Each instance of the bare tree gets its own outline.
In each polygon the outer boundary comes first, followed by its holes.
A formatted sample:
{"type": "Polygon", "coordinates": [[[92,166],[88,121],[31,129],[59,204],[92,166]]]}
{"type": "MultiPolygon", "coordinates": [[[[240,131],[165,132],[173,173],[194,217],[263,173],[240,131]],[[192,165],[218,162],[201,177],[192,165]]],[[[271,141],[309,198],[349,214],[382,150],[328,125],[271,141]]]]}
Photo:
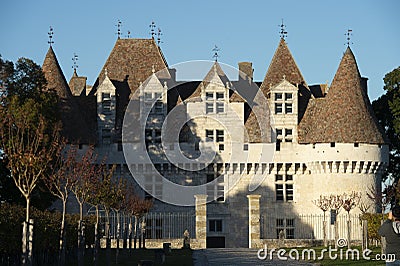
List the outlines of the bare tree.
{"type": "Polygon", "coordinates": [[[127,187],[126,193],[126,207],[125,205],[126,212],[130,214],[131,216],[129,224],[129,249],[131,249],[131,245],[132,235],[133,233],[135,244],[136,247],[136,244],[138,224],[140,220],[153,206],[153,202],[152,200],[144,199],[139,196],[135,193],[134,187],[131,185],[127,187]],[[135,219],[134,225],[134,229],[132,233],[132,215],[135,219]]]}
{"type": "Polygon", "coordinates": [[[66,240],[65,229],[65,225],[66,205],[70,191],[74,181],[73,170],[72,170],[76,163],[76,147],[72,146],[68,146],[64,140],[58,149],[56,156],[56,162],[53,164],[52,173],[45,177],[45,183],[49,190],[52,194],[60,199],[62,203],[62,216],[60,230],[59,263],[64,266],[65,263],[65,246],[66,240]]]}
{"type": "Polygon", "coordinates": [[[333,194],[329,196],[329,205],[332,213],[333,211],[335,215],[334,225],[335,231],[335,248],[337,248],[337,244],[339,237],[338,233],[338,229],[337,216],[341,207],[342,207],[343,203],[342,195],[333,195],[333,194]]]}
{"type": "Polygon", "coordinates": [[[314,204],[323,211],[323,240],[324,246],[327,246],[327,232],[326,211],[329,209],[330,205],[330,201],[328,197],[320,195],[320,198],[318,199],[313,201],[314,204]]]}
{"type": "Polygon", "coordinates": [[[359,192],[352,191],[350,194],[344,193],[342,197],[343,199],[343,204],[342,206],[344,210],[348,213],[347,230],[347,233],[348,247],[350,250],[351,242],[351,224],[350,211],[357,206],[361,198],[361,193],[359,192]]]}

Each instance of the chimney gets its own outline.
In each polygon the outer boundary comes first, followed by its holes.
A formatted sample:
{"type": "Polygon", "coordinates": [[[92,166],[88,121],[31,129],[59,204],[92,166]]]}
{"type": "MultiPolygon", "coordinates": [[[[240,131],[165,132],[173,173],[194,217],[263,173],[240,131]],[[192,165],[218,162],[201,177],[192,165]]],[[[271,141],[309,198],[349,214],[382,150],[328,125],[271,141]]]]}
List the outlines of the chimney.
{"type": "Polygon", "coordinates": [[[239,69],[239,81],[241,80],[245,80],[250,79],[248,80],[253,81],[253,73],[254,69],[252,67],[252,63],[250,62],[240,62],[238,63],[239,69]]]}

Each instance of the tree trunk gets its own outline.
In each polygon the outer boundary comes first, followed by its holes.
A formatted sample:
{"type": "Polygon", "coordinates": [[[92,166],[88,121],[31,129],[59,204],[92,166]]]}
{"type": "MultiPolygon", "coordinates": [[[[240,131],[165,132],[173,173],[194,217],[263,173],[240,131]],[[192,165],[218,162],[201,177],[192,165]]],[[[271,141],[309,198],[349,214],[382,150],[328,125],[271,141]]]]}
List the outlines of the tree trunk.
{"type": "Polygon", "coordinates": [[[134,249],[136,249],[137,234],[138,222],[138,218],[139,217],[135,216],[134,232],[134,249]]]}
{"type": "Polygon", "coordinates": [[[111,247],[110,230],[110,223],[109,214],[109,210],[106,206],[105,208],[106,218],[106,255],[107,265],[111,265],[111,247]]]}
{"type": "Polygon", "coordinates": [[[324,210],[323,230],[323,244],[326,248],[328,244],[327,241],[327,229],[326,214],[324,210]]]}
{"type": "Polygon", "coordinates": [[[80,212],[80,221],[83,221],[83,202],[79,202],[80,212]]]}
{"type": "Polygon", "coordinates": [[[98,253],[100,245],[99,230],[98,231],[99,223],[99,210],[98,205],[95,206],[96,210],[96,221],[94,231],[95,229],[94,235],[95,239],[94,240],[95,243],[93,244],[95,245],[94,250],[94,254],[93,259],[94,265],[97,265],[98,261],[98,253]]]}
{"type": "Polygon", "coordinates": [[[32,263],[32,249],[32,243],[29,243],[29,239],[30,240],[32,236],[30,235],[31,229],[30,231],[31,226],[29,225],[30,219],[29,220],[30,212],[30,198],[31,197],[27,196],[25,197],[26,201],[26,218],[24,223],[23,224],[22,246],[22,264],[25,265],[31,265],[32,263]]]}
{"type": "Polygon", "coordinates": [[[64,265],[65,263],[65,243],[66,239],[65,230],[65,224],[66,206],[66,200],[67,199],[63,200],[63,207],[61,224],[60,233],[60,240],[59,261],[60,265],[64,265]]]}
{"type": "Polygon", "coordinates": [[[347,235],[348,245],[348,249],[352,248],[351,247],[351,224],[350,215],[348,215],[347,228],[347,235]]]}
{"type": "Polygon", "coordinates": [[[132,245],[132,217],[131,215],[129,219],[128,232],[128,242],[129,240],[128,245],[129,251],[131,251],[132,245]]]}

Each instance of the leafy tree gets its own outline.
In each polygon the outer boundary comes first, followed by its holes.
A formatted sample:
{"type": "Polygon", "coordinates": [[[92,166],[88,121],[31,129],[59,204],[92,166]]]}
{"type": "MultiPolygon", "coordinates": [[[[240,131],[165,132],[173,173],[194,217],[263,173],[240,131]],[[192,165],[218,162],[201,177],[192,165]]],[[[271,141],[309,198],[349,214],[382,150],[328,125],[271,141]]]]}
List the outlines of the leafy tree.
{"type": "Polygon", "coordinates": [[[379,123],[384,130],[387,137],[390,143],[389,165],[382,177],[383,180],[387,185],[382,192],[387,199],[386,200],[392,205],[399,203],[400,195],[400,185],[399,181],[400,177],[400,114],[400,66],[384,76],[384,81],[385,85],[384,86],[386,93],[373,102],[372,106],[379,123]]]}
{"type": "MultiPolygon", "coordinates": [[[[24,147],[19,147],[27,150],[29,145],[33,143],[31,138],[35,137],[35,131],[39,137],[36,141],[40,148],[52,149],[52,138],[56,135],[59,128],[57,107],[58,101],[58,97],[55,92],[45,91],[46,85],[46,81],[41,68],[30,59],[20,58],[15,64],[7,60],[3,60],[0,55],[0,113],[1,117],[0,130],[2,133],[0,164],[0,182],[2,189],[0,191],[0,197],[2,201],[22,203],[25,196],[20,198],[17,187],[12,187],[15,185],[14,178],[18,178],[10,167],[12,154],[9,152],[16,152],[16,145],[12,151],[10,148],[12,143],[15,143],[16,137],[25,140],[24,147]]],[[[48,208],[54,199],[47,190],[42,179],[33,180],[37,189],[30,191],[30,201],[35,206],[41,209],[48,208]]]]}

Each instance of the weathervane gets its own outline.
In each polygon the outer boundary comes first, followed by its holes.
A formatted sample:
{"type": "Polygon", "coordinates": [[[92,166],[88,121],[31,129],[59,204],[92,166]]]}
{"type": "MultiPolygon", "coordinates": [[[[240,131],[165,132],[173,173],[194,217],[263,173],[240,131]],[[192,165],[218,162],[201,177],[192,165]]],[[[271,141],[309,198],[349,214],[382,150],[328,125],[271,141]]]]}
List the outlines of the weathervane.
{"type": "Polygon", "coordinates": [[[78,67],[77,63],[78,59],[78,56],[75,52],[72,59],[73,63],[72,69],[73,67],[74,71],[75,73],[76,71],[76,70],[78,67]]]}
{"type": "Polygon", "coordinates": [[[156,35],[155,30],[156,26],[154,21],[153,20],[149,26],[150,28],[150,34],[152,38],[153,40],[154,38],[155,33],[156,35]]]}
{"type": "Polygon", "coordinates": [[[282,18],[282,22],[281,25],[278,26],[281,28],[280,33],[280,39],[281,37],[284,41],[287,36],[287,32],[285,28],[286,26],[285,24],[284,26],[283,20],[282,18]]]}
{"type": "Polygon", "coordinates": [[[118,18],[118,21],[117,25],[114,26],[117,26],[117,31],[118,39],[120,39],[121,33],[121,29],[122,23],[118,18]]]}
{"type": "Polygon", "coordinates": [[[53,34],[54,34],[52,26],[51,25],[48,33],[49,39],[49,41],[48,42],[50,46],[51,47],[54,42],[52,39],[53,38],[53,34]]]}
{"type": "Polygon", "coordinates": [[[161,41],[161,38],[162,32],[160,28],[158,28],[157,35],[157,42],[159,47],[160,43],[164,43],[161,41]]]}
{"type": "Polygon", "coordinates": [[[128,29],[127,34],[127,38],[130,38],[130,35],[131,33],[128,29]]]}
{"type": "Polygon", "coordinates": [[[215,46],[212,50],[214,53],[213,58],[215,58],[215,61],[216,63],[219,56],[218,52],[220,51],[220,47],[219,49],[217,46],[216,44],[215,46]]]}
{"type": "Polygon", "coordinates": [[[353,30],[349,29],[348,29],[346,34],[345,32],[346,39],[346,43],[349,48],[350,44],[354,44],[351,42],[352,31],[353,30]]]}

